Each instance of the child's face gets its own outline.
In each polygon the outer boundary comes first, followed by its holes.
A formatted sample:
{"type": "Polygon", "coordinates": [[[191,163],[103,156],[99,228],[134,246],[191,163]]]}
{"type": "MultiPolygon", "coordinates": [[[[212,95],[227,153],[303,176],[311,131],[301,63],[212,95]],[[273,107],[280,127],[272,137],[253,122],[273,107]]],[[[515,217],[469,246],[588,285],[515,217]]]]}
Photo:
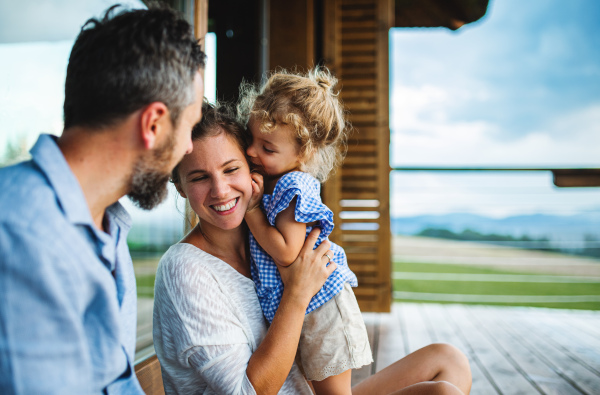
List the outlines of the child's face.
{"type": "Polygon", "coordinates": [[[299,169],[301,163],[300,158],[300,147],[294,137],[294,130],[290,125],[278,123],[271,133],[262,133],[260,130],[260,122],[252,118],[249,123],[249,128],[252,135],[252,144],[247,148],[247,153],[253,163],[263,168],[263,171],[270,176],[279,176],[299,169]]]}

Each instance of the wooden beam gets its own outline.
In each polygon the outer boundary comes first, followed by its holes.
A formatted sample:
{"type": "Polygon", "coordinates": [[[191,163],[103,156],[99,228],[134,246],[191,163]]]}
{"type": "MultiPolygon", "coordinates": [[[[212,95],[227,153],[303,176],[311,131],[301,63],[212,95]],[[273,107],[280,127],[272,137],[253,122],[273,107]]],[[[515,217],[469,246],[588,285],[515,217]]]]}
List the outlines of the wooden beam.
{"type": "Polygon", "coordinates": [[[600,187],[600,169],[557,169],[552,171],[554,184],[558,187],[600,187]]]}

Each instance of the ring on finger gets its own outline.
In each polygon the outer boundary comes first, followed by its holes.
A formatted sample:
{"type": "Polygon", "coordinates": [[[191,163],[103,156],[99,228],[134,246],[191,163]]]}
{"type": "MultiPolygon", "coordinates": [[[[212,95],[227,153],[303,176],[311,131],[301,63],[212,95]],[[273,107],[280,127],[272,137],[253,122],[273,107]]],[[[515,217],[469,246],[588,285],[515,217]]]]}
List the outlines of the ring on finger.
{"type": "Polygon", "coordinates": [[[326,253],[326,254],[323,255],[327,257],[330,262],[332,258],[329,256],[330,255],[326,253]]]}

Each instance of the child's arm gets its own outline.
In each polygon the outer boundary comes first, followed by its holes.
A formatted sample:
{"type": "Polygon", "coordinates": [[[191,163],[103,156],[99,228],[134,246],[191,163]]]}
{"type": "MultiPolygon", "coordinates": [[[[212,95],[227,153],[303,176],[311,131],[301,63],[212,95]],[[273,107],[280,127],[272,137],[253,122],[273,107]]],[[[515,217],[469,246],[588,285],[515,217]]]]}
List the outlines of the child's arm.
{"type": "Polygon", "coordinates": [[[302,223],[296,222],[294,216],[295,212],[296,198],[291,201],[289,207],[278,214],[274,227],[270,225],[265,215],[260,208],[260,202],[262,197],[263,187],[262,177],[253,175],[253,195],[248,210],[245,215],[246,222],[250,230],[258,243],[273,259],[278,265],[285,266],[289,266],[297,257],[304,243],[306,235],[306,224],[302,223]]]}

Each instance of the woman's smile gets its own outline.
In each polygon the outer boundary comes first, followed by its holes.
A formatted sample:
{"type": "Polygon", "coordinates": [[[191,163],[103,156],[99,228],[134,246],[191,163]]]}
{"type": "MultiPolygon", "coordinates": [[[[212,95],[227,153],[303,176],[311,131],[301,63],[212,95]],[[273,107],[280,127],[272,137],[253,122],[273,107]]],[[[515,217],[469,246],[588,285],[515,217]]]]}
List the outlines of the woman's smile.
{"type": "Polygon", "coordinates": [[[234,211],[237,207],[238,202],[240,198],[235,198],[225,203],[221,204],[210,205],[211,208],[215,211],[221,215],[225,215],[229,214],[234,211]]]}

